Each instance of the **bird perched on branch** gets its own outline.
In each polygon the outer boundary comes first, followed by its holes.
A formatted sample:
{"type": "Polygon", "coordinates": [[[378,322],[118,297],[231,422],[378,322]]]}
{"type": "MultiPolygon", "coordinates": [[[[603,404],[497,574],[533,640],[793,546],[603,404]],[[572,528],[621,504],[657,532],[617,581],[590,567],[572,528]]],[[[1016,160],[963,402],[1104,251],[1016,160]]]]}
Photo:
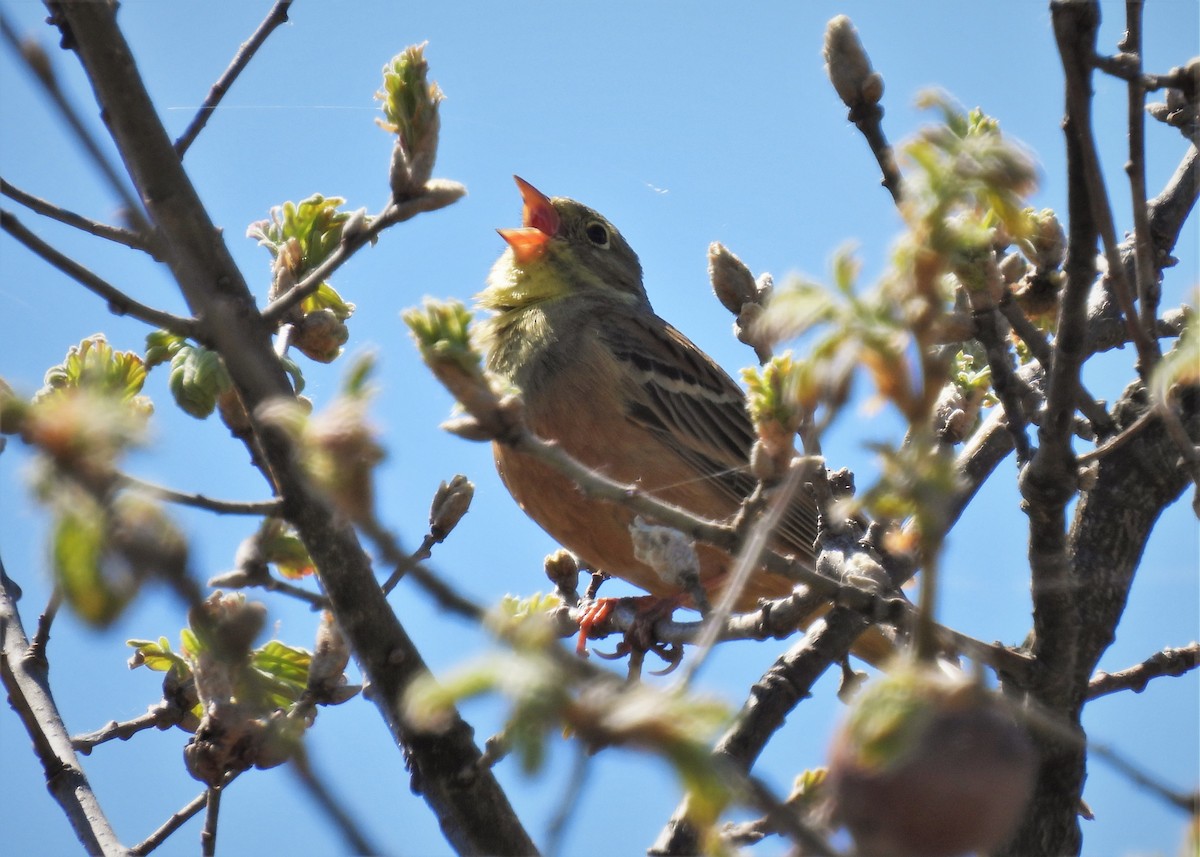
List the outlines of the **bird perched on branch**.
{"type": "MultiPolygon", "coordinates": [[[[498,230],[508,246],[493,268],[478,303],[493,314],[480,327],[489,369],[521,390],[528,428],[596,471],[705,518],[720,520],[734,515],[757,483],[749,471],[749,456],[756,437],[742,390],[710,357],[654,312],[644,289],[639,259],[616,228],[597,212],[569,198],[546,196],[520,177],[515,178],[524,202],[522,227],[498,230]]],[[[690,603],[680,586],[635,556],[629,528],[635,513],[619,505],[585,496],[565,475],[533,457],[496,442],[494,456],[502,480],[523,510],[555,539],[592,568],[623,579],[656,596],[690,603]]],[[[811,497],[797,492],[774,535],[772,547],[812,565],[818,515],[811,497]]],[[[713,601],[726,580],[732,557],[711,545],[697,544],[700,581],[713,601]]],[[[788,595],[795,582],[758,569],[735,602],[735,610],[753,609],[758,599],[788,595]]]]}

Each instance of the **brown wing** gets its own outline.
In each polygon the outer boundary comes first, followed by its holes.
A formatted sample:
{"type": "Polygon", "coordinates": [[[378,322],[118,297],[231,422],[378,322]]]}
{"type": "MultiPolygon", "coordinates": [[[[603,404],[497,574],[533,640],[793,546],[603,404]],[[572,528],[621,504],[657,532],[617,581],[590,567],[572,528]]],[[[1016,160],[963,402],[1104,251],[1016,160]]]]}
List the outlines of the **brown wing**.
{"type": "MultiPolygon", "coordinates": [[[[745,395],[739,386],[708,356],[672,326],[653,314],[635,317],[641,329],[639,337],[621,329],[622,325],[606,326],[599,332],[614,356],[631,367],[628,375],[635,387],[629,390],[627,418],[662,437],[664,445],[680,456],[693,471],[736,505],[754,490],[755,481],[748,471],[749,454],[756,434],[745,408],[745,395]]],[[[807,494],[793,501],[778,533],[791,548],[810,556],[816,535],[816,511],[807,494]]]]}

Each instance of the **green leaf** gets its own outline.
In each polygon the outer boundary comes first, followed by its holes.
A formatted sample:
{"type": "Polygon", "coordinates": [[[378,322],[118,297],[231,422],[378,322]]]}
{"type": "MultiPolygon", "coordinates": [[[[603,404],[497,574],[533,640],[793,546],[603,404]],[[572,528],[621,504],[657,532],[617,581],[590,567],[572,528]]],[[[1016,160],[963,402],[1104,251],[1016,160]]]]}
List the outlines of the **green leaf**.
{"type": "Polygon", "coordinates": [[[312,575],[315,571],[315,566],[307,550],[290,525],[284,523],[275,517],[264,522],[260,538],[260,548],[264,560],[269,563],[275,565],[280,574],[286,578],[296,580],[312,575]]]}
{"type": "Polygon", "coordinates": [[[232,382],[219,355],[199,345],[183,344],[176,349],[172,358],[168,386],[178,405],[186,413],[199,419],[207,418],[216,407],[218,397],[232,388],[232,382]]]}
{"type": "Polygon", "coordinates": [[[128,640],[127,644],[135,649],[135,653],[130,662],[130,668],[144,666],[154,671],[165,672],[173,668],[182,676],[190,675],[191,669],[190,664],[180,655],[172,651],[169,642],[166,637],[160,637],[157,641],[135,640],[128,640]]]}
{"type": "Polygon", "coordinates": [[[138,589],[138,580],[117,562],[108,562],[108,533],[104,510],[94,503],[82,499],[72,507],[60,509],[51,534],[52,558],[56,581],[68,606],[87,623],[99,627],[108,626],[119,616],[138,589]]]}
{"type": "Polygon", "coordinates": [[[287,268],[297,280],[322,263],[340,244],[344,226],[354,213],[339,210],[346,200],[340,197],[326,197],[320,194],[315,194],[297,204],[290,201],[271,209],[269,219],[253,223],[247,231],[248,237],[254,238],[271,253],[272,257],[287,268]]]}
{"type": "Polygon", "coordinates": [[[408,309],[402,313],[402,319],[409,328],[426,362],[447,360],[474,375],[482,370],[482,358],[472,344],[470,327],[473,315],[462,303],[456,300],[442,302],[427,298],[422,307],[408,309]]]}
{"type": "Polygon", "coordinates": [[[181,347],[188,343],[185,338],[169,331],[160,329],[147,334],[145,362],[148,369],[169,361],[181,347]]]}
{"type": "Polygon", "coordinates": [[[95,334],[70,347],[63,362],[46,371],[43,388],[33,397],[34,407],[43,405],[49,400],[83,391],[102,398],[109,398],[131,407],[143,421],[154,411],[150,399],[140,395],[146,376],[146,365],[140,356],[132,352],[121,352],[113,349],[102,334],[95,334]]]}

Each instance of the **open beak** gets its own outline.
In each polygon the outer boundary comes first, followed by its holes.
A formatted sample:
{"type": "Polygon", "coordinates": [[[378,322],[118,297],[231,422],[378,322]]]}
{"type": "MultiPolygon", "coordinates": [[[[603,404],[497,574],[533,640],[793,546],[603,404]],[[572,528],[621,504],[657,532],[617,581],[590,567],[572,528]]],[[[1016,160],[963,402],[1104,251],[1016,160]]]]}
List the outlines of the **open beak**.
{"type": "Polygon", "coordinates": [[[513,176],[523,198],[522,228],[497,229],[500,236],[511,246],[516,262],[523,265],[541,257],[544,253],[550,239],[557,235],[560,227],[560,219],[549,198],[518,176],[513,176]]]}

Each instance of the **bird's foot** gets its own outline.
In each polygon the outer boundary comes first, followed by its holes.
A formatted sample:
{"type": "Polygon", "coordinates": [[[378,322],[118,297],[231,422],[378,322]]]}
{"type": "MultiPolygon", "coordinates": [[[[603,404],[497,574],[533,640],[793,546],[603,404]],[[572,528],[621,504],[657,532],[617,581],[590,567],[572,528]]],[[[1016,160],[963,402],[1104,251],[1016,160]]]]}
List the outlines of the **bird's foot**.
{"type": "Polygon", "coordinates": [[[642,663],[647,652],[653,652],[668,664],[663,670],[651,672],[656,675],[665,675],[674,670],[681,661],[683,652],[682,645],[656,640],[653,627],[661,619],[668,618],[679,605],[679,599],[643,596],[634,598],[606,598],[596,599],[586,606],[579,620],[580,631],[577,641],[576,652],[582,657],[589,656],[586,644],[594,629],[607,621],[622,602],[636,606],[634,619],[615,651],[611,653],[595,651],[598,657],[613,660],[629,655],[631,678],[640,673],[642,663]]]}

